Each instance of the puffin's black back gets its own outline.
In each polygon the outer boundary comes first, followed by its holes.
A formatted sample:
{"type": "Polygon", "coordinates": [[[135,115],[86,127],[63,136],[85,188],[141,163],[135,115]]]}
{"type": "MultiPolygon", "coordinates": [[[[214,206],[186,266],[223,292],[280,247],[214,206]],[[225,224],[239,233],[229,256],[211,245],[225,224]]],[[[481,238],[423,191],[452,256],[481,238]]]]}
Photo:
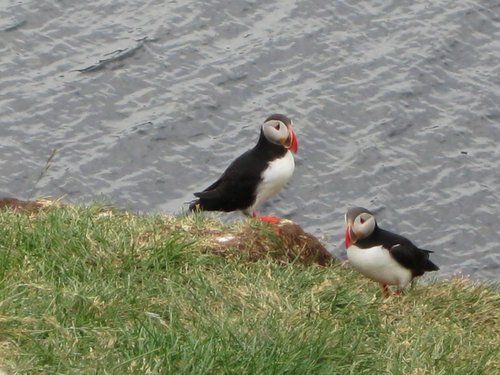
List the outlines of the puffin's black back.
{"type": "Polygon", "coordinates": [[[414,245],[411,241],[404,237],[388,231],[381,229],[376,225],[372,234],[366,238],[356,242],[356,246],[360,248],[370,248],[376,246],[382,246],[389,251],[393,258],[400,264],[411,271],[413,277],[420,276],[429,271],[436,271],[440,268],[429,259],[429,255],[434,251],[420,249],[414,245]]]}
{"type": "Polygon", "coordinates": [[[226,212],[247,209],[255,203],[257,188],[262,179],[262,174],[270,162],[285,155],[287,151],[283,146],[274,144],[268,141],[261,130],[260,136],[257,145],[253,148],[244,153],[232,162],[218,180],[201,192],[198,192],[194,194],[198,199],[192,202],[189,207],[191,211],[196,209],[208,211],[224,211],[226,212]]]}

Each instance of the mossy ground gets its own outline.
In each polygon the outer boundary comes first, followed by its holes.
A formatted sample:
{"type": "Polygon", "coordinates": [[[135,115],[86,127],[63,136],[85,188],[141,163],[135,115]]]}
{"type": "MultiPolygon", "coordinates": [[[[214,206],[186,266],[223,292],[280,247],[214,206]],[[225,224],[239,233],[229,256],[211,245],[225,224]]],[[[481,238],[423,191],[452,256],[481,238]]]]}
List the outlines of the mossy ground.
{"type": "Polygon", "coordinates": [[[496,286],[458,279],[413,286],[404,296],[382,299],[377,285],[360,277],[355,272],[336,263],[325,266],[290,260],[289,255],[280,257],[280,244],[266,225],[243,222],[238,229],[198,215],[186,217],[140,216],[99,207],[54,206],[29,214],[2,210],[0,216],[0,367],[10,373],[84,373],[115,374],[131,373],[242,374],[499,374],[499,327],[500,295],[496,286]],[[237,232],[244,226],[256,226],[269,238],[268,253],[257,257],[238,248],[227,248],[220,257],[210,240],[211,233],[237,232]]]}

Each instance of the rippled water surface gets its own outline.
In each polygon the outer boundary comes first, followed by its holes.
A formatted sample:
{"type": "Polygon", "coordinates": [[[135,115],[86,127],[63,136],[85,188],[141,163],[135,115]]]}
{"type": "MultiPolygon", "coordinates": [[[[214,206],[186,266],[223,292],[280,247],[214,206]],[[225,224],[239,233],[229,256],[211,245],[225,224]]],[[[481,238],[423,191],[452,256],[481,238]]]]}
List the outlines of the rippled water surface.
{"type": "Polygon", "coordinates": [[[435,249],[434,260],[442,266],[441,276],[462,273],[479,278],[500,279],[500,3],[486,0],[388,1],[190,1],[69,0],[21,1],[0,0],[0,195],[27,199],[42,196],[63,196],[70,202],[101,200],[135,211],[181,212],[193,194],[213,182],[233,158],[256,143],[261,122],[272,112],[286,113],[293,119],[300,143],[296,172],[288,188],[262,208],[262,212],[282,215],[301,223],[306,229],[321,237],[336,254],[342,255],[343,215],[348,205],[362,205],[377,211],[380,225],[406,235],[424,248],[435,249]],[[57,150],[47,172],[36,182],[53,150],[57,150]]]}

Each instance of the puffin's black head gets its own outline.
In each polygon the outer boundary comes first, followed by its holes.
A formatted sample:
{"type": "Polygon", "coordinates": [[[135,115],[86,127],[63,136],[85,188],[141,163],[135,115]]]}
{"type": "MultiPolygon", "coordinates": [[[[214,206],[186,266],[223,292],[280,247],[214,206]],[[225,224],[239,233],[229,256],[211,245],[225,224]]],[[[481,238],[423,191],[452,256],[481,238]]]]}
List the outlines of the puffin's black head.
{"type": "Polygon", "coordinates": [[[266,138],[266,140],[274,144],[282,145],[284,148],[289,149],[293,152],[297,154],[298,147],[298,143],[297,138],[293,130],[292,126],[292,122],[289,118],[284,115],[280,114],[273,114],[267,118],[262,126],[261,130],[261,134],[266,138]]]}
{"type": "Polygon", "coordinates": [[[376,221],[373,213],[366,209],[361,207],[354,207],[349,209],[345,215],[346,230],[345,235],[345,240],[346,248],[349,248],[351,244],[355,244],[358,240],[366,238],[372,234],[376,227],[376,221]]]}
{"type": "Polygon", "coordinates": [[[280,121],[287,126],[291,126],[292,125],[292,121],[286,116],[281,114],[271,114],[265,121],[265,123],[272,120],[279,121],[280,121]]]}

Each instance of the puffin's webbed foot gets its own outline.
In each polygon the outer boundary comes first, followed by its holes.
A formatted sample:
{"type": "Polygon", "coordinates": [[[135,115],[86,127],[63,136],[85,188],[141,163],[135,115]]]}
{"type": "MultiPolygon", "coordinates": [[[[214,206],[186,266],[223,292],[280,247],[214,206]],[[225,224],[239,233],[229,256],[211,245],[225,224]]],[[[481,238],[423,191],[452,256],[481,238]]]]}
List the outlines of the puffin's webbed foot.
{"type": "Polygon", "coordinates": [[[257,218],[262,222],[266,222],[270,224],[275,225],[281,222],[281,218],[274,216],[261,216],[257,218]]]}
{"type": "Polygon", "coordinates": [[[257,212],[252,212],[252,217],[263,222],[264,222],[275,225],[281,222],[281,218],[274,216],[261,216],[256,213],[257,212]]]}
{"type": "Polygon", "coordinates": [[[390,296],[390,292],[389,287],[385,284],[380,284],[381,286],[384,298],[388,298],[390,296]]]}

